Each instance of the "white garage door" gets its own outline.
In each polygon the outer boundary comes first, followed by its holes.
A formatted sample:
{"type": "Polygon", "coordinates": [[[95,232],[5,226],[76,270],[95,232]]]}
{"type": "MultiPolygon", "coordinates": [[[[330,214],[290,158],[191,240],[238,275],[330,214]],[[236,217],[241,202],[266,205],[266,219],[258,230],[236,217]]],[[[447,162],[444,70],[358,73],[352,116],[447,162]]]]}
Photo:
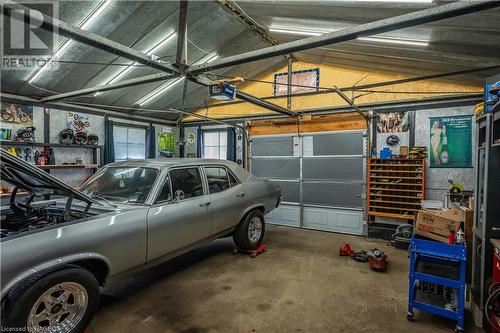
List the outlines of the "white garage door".
{"type": "Polygon", "coordinates": [[[346,131],[315,133],[307,133],[301,136],[289,135],[255,136],[251,138],[250,151],[250,170],[254,175],[268,178],[280,186],[283,193],[283,203],[266,217],[268,223],[294,226],[322,230],[340,232],[359,235],[363,233],[365,180],[366,176],[366,131],[346,131]]]}

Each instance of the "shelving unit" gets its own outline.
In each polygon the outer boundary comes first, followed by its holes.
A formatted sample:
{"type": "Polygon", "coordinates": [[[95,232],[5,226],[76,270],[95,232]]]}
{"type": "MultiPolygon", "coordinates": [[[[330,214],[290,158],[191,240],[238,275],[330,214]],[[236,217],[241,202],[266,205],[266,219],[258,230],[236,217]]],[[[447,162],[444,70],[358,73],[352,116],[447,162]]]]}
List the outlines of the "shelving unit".
{"type": "MultiPolygon", "coordinates": [[[[92,162],[88,164],[55,164],[37,165],[35,166],[49,173],[53,170],[80,169],[90,170],[93,174],[100,166],[99,161],[103,162],[102,145],[87,145],[54,143],[38,142],[26,142],[7,140],[0,140],[0,146],[5,149],[8,147],[24,147],[55,148],[61,148],[84,149],[92,149],[92,162]]],[[[7,198],[12,194],[8,192],[6,193],[1,193],[0,198],[7,198]]],[[[18,195],[25,195],[26,193],[19,192],[18,195]]]]}
{"type": "Polygon", "coordinates": [[[0,144],[3,146],[23,146],[46,147],[57,147],[80,148],[101,149],[103,145],[96,145],[82,144],[84,145],[74,144],[52,143],[30,142],[17,141],[9,140],[0,140],[0,144]]]}
{"type": "MultiPolygon", "coordinates": [[[[38,168],[47,170],[54,169],[75,169],[73,168],[80,169],[95,169],[99,168],[99,164],[61,164],[59,165],[36,165],[38,168]]],[[[10,197],[11,193],[9,192],[7,193],[0,193],[0,198],[10,197]]],[[[23,192],[21,191],[16,194],[19,195],[24,195],[28,194],[27,192],[23,192]]]]}
{"type": "Polygon", "coordinates": [[[373,216],[410,220],[414,219],[421,206],[421,201],[425,196],[424,186],[425,168],[423,159],[392,159],[388,160],[376,159],[370,159],[368,165],[368,215],[373,216]]]}
{"type": "Polygon", "coordinates": [[[410,262],[408,307],[407,318],[413,320],[415,309],[449,318],[457,321],[456,331],[462,332],[464,327],[464,311],[467,247],[464,245],[455,245],[420,239],[415,236],[411,239],[410,248],[410,262]]]}
{"type": "MultiPolygon", "coordinates": [[[[474,204],[474,221],[472,229],[472,257],[471,304],[471,311],[475,324],[479,326],[483,324],[485,306],[489,293],[488,289],[493,272],[493,246],[489,239],[500,239],[500,230],[497,225],[500,218],[500,189],[498,185],[500,181],[500,141],[500,113],[498,102],[490,111],[476,118],[476,150],[474,204]]],[[[500,75],[498,74],[486,80],[486,93],[489,89],[489,85],[500,80],[500,75]]],[[[485,92],[485,101],[489,98],[485,92]]]]}
{"type": "Polygon", "coordinates": [[[496,107],[492,116],[492,135],[491,142],[492,146],[500,146],[500,100],[496,105],[496,107]]]}
{"type": "Polygon", "coordinates": [[[52,169],[82,168],[89,169],[96,169],[99,167],[98,163],[99,161],[98,156],[100,156],[100,161],[102,161],[102,151],[103,145],[90,145],[86,144],[82,145],[76,144],[49,143],[33,142],[26,142],[7,140],[0,140],[0,145],[2,148],[9,147],[31,147],[64,148],[77,148],[92,149],[92,164],[63,164],[49,165],[47,164],[43,166],[39,165],[36,166],[48,171],[52,169]]]}

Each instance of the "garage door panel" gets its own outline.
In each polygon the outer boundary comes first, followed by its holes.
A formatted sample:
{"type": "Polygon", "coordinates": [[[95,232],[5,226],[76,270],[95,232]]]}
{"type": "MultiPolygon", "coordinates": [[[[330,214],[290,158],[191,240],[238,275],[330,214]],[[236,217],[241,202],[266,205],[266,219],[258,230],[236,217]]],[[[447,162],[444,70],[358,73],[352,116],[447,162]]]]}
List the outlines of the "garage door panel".
{"type": "Polygon", "coordinates": [[[364,139],[361,132],[337,132],[335,133],[313,135],[313,153],[315,156],[330,155],[364,155],[363,147],[364,139]]]}
{"type": "Polygon", "coordinates": [[[293,156],[293,137],[289,136],[287,137],[270,137],[256,138],[252,138],[251,149],[251,156],[293,156]]]}
{"type": "Polygon", "coordinates": [[[300,201],[300,183],[298,182],[292,182],[276,181],[274,180],[270,182],[277,184],[281,189],[283,197],[282,201],[286,202],[299,203],[300,201]]]}
{"type": "Polygon", "coordinates": [[[319,230],[326,230],[361,235],[363,232],[363,226],[362,221],[363,215],[361,211],[347,211],[338,209],[330,208],[304,207],[303,213],[304,227],[319,230]]]}
{"type": "Polygon", "coordinates": [[[266,223],[273,224],[293,226],[300,227],[300,207],[291,205],[281,204],[280,206],[265,216],[266,223]]]}
{"type": "Polygon", "coordinates": [[[285,158],[279,159],[269,158],[261,159],[257,158],[253,158],[251,162],[251,173],[255,175],[260,177],[273,178],[294,179],[298,179],[300,176],[300,162],[298,158],[285,158]]]}
{"type": "Polygon", "coordinates": [[[364,159],[360,157],[332,158],[323,158],[305,157],[303,160],[303,178],[313,180],[313,179],[320,180],[361,180],[364,170],[364,159]]]}
{"type": "Polygon", "coordinates": [[[303,186],[303,203],[306,204],[338,207],[359,208],[363,206],[361,197],[363,186],[361,182],[357,183],[311,182],[304,181],[303,186]]]}
{"type": "Polygon", "coordinates": [[[366,145],[365,130],[321,133],[306,133],[299,137],[295,134],[252,138],[251,147],[250,171],[255,175],[268,178],[282,189],[283,201],[279,207],[266,216],[266,222],[276,224],[355,234],[363,234],[364,199],[362,197],[366,176],[365,168],[366,160],[365,155],[366,145]]]}

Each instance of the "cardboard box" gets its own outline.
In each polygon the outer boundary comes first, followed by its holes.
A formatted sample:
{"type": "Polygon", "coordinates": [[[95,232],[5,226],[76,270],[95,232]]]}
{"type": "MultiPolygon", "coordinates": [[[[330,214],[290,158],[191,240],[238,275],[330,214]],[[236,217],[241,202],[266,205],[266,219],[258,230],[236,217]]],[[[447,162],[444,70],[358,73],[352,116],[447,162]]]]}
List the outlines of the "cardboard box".
{"type": "Polygon", "coordinates": [[[451,208],[453,209],[433,210],[425,210],[423,209],[419,211],[417,216],[414,229],[416,234],[441,242],[448,243],[449,232],[452,230],[456,232],[459,230],[462,217],[460,210],[451,208]]]}
{"type": "Polygon", "coordinates": [[[403,156],[407,156],[408,154],[408,146],[400,146],[400,153],[399,155],[403,156]]]}

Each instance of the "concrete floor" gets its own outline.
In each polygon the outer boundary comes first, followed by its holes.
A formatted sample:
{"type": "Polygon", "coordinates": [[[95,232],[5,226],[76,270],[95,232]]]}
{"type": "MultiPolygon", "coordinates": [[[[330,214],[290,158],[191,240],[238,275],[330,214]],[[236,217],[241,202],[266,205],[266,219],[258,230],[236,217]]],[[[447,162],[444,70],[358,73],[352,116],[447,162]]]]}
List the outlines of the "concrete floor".
{"type": "Polygon", "coordinates": [[[407,322],[406,315],[408,262],[406,252],[392,248],[384,241],[368,239],[361,237],[267,225],[265,243],[269,249],[255,260],[244,254],[232,255],[232,239],[218,240],[144,273],[139,274],[102,290],[101,306],[87,333],[158,332],[199,333],[218,332],[399,332],[453,332],[454,322],[424,313],[416,313],[416,322],[407,322]],[[389,270],[384,273],[371,271],[367,263],[360,263],[348,258],[338,256],[338,249],[345,240],[356,250],[378,248],[388,255],[390,262],[389,270]]]}

